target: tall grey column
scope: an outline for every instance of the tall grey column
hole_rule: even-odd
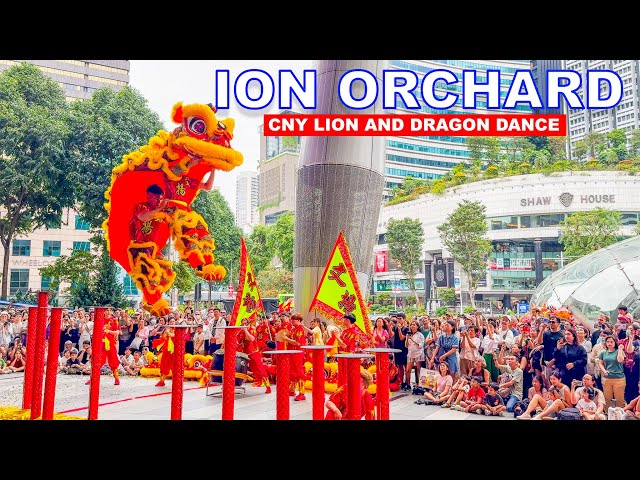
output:
[[[303,137],[300,164],[297,171],[294,258],[294,298],[295,310],[307,317],[309,308],[339,232],[343,230],[354,264],[360,288],[364,298],[374,259],[373,249],[381,205],[384,185],[385,136],[329,136],[325,137]],[[318,96],[316,114],[362,114],[383,113],[379,95],[377,104],[366,110],[352,110],[343,105],[338,95],[338,81],[345,72],[354,69],[364,69],[376,75],[380,93],[382,72],[387,66],[387,61],[375,60],[322,60],[316,62],[317,86]],[[362,82],[353,82],[353,98],[362,98],[365,94]]]
[[[425,304],[431,298],[432,276],[432,272],[431,272],[433,260],[424,260],[425,280]]]
[[[454,259],[452,258],[447,258],[445,259],[446,263],[447,283],[448,288],[453,288],[454,286],[455,279],[454,264]]]
[[[542,248],[542,238],[534,238],[534,250],[535,272],[535,280],[536,286],[542,282],[543,278],[543,271]]]

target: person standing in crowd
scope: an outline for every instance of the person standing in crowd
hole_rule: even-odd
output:
[[[495,322],[491,319],[487,324],[486,328],[487,328],[486,332],[481,343],[481,349],[483,357],[485,361],[486,367],[490,374],[492,382],[496,382],[500,372],[499,371],[495,364],[494,355],[498,349],[499,337],[495,331]]]
[[[581,379],[586,372],[587,358],[587,352],[582,346],[578,344],[578,339],[574,328],[565,328],[564,333],[564,338],[559,339],[553,354],[553,364],[560,372],[565,383],[571,384],[571,381]]]
[[[454,381],[456,380],[458,371],[457,352],[460,340],[455,334],[455,322],[452,320],[448,320],[443,324],[444,332],[438,339],[436,343],[436,348],[434,352],[434,358],[439,362],[447,362],[449,368],[449,372]],[[433,362],[432,360],[431,366],[433,366]]]
[[[90,343],[92,338],[93,330],[93,322],[90,318],[90,315],[83,312],[78,312],[79,326],[80,335],[79,342],[82,346],[87,339]]]
[[[128,347],[132,337],[133,323],[127,312],[123,310],[124,311],[120,311],[119,324],[121,331],[119,338],[119,344],[118,351],[121,356],[127,347]]]
[[[587,354],[587,358],[586,371],[591,374],[593,373],[593,365],[589,359],[589,355],[592,350],[592,344],[588,332],[584,326],[581,325],[576,327],[577,343],[584,348]]]
[[[374,329],[373,334],[375,348],[387,348],[387,343],[389,339],[389,335],[388,331],[384,327],[384,323],[383,318],[377,318],[376,321],[376,325]]]
[[[640,341],[640,323],[634,322],[627,327],[625,338],[619,342],[624,348],[625,356],[624,363],[624,372],[626,381],[625,394],[625,399],[628,404],[638,393],[636,386],[639,380],[640,357],[639,353]]]
[[[408,353],[407,358],[406,375],[405,382],[407,385],[411,385],[411,372],[415,369],[415,385],[419,384],[420,371],[424,357],[424,336],[418,330],[419,327],[417,321],[413,320],[410,325],[410,330],[406,337],[406,344]]]
[[[406,346],[406,336],[409,332],[409,328],[405,326],[405,320],[403,315],[398,315],[396,322],[392,328],[391,341],[392,339],[392,348],[400,350],[400,352],[396,352],[394,356],[394,362],[398,369],[399,378],[402,378],[401,390],[411,390],[411,387],[405,382],[405,372],[407,361],[408,350]]]
[[[603,391],[606,399],[606,410],[612,405],[612,400],[615,399],[618,407],[625,407],[624,393],[626,385],[626,381],[624,373],[624,363],[625,354],[623,345],[619,345],[615,337],[610,335],[605,338],[605,349],[598,355],[598,363],[602,376]]]
[[[500,329],[496,332],[499,337],[499,345],[505,344],[507,348],[510,348],[514,341],[514,335],[510,327],[510,320],[508,316],[504,315],[501,320],[500,325]]]
[[[472,368],[476,358],[480,357],[478,350],[480,346],[480,339],[476,336],[477,329],[475,325],[471,325],[463,332],[461,332],[461,339],[460,348],[461,352],[460,365],[460,373],[463,375],[468,375]]]
[[[608,322],[608,317],[604,313],[600,313],[597,318],[595,327],[590,339],[592,346],[595,346],[600,336],[601,331],[606,328],[605,323]]]
[[[537,343],[539,345],[543,345],[542,367],[546,367],[543,372],[543,376],[548,382],[552,371],[552,367],[553,355],[558,345],[558,341],[564,338],[562,331],[560,330],[559,319],[552,316],[547,323],[542,323],[538,336]]]
[[[227,326],[227,322],[221,314],[220,309],[216,307],[212,310],[213,318],[210,322],[212,330],[212,336],[210,342],[211,349],[210,354],[212,354],[219,349],[223,348],[225,335],[225,330],[226,329],[222,328]]]
[[[593,366],[593,376],[595,381],[598,388],[602,389],[602,384],[601,379],[602,374],[599,366],[599,362],[598,358],[600,353],[605,350],[605,340],[608,336],[612,335],[612,330],[606,329],[600,330],[599,336],[597,340],[593,345],[592,351],[589,355],[589,359]]]

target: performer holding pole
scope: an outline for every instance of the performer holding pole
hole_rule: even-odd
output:
[[[175,346],[173,338],[175,337],[175,332],[174,328],[167,326],[162,332],[158,346],[155,348],[161,352],[160,363],[160,381],[154,386],[161,387],[165,386],[165,379],[171,372],[174,360],[173,357]]]

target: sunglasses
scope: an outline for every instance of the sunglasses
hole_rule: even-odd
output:
[[[558,322],[554,320],[548,322],[551,324],[557,324]]]

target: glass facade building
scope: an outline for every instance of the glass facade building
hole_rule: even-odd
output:
[[[536,305],[558,306],[567,305],[574,313],[592,321],[602,312],[611,317],[616,315],[618,306],[626,305],[633,316],[640,315],[640,236],[635,236],[578,259],[559,271],[549,276],[540,284],[534,293],[531,300]]]

